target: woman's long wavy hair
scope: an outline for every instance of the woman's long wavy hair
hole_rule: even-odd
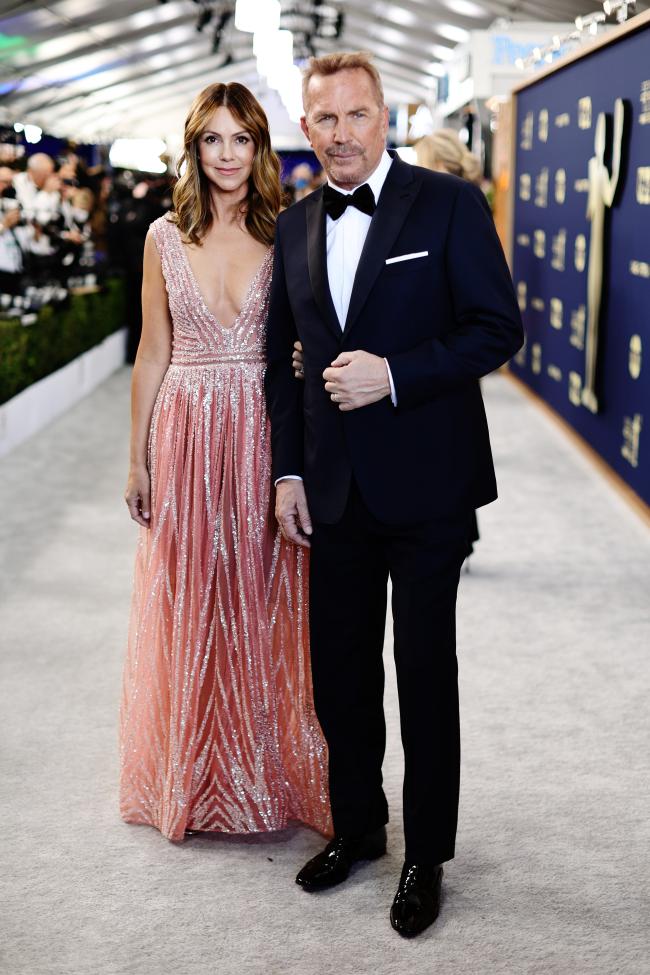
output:
[[[184,132],[184,147],[177,164],[177,180],[173,192],[174,211],[171,218],[177,225],[185,241],[200,246],[213,220],[210,198],[210,185],[201,168],[199,157],[199,144],[201,135],[217,108],[226,107],[250,135],[256,147],[247,195],[241,206],[248,232],[257,240],[269,246],[273,243],[276,219],[281,206],[280,160],[271,147],[267,117],[260,104],[246,87],[237,82],[227,83],[215,83],[204,89],[195,99],[187,115]]]

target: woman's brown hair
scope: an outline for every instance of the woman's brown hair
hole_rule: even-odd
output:
[[[226,84],[216,83],[205,88],[192,103],[185,122],[183,150],[177,164],[177,180],[173,192],[174,211],[170,218],[177,224],[185,241],[200,246],[213,220],[210,199],[209,183],[202,171],[199,159],[199,140],[210,118],[219,107],[227,108],[251,137],[256,147],[247,195],[241,206],[247,230],[257,240],[269,246],[273,243],[276,219],[281,206],[280,160],[271,147],[267,118],[260,104],[246,87],[236,82]]]

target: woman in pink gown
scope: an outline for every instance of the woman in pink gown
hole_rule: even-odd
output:
[[[271,150],[266,116],[247,88],[235,83],[211,85],[196,98],[185,124],[184,171],[174,190],[175,213],[153,222],[146,242],[143,293],[143,334],[134,370],[130,475],[125,499],[140,529],[121,712],[121,815],[127,822],[153,825],[173,841],[194,830],[241,834],[277,830],[296,820],[327,834],[331,832],[326,769],[328,753],[313,708],[308,646],[306,552],[282,539],[273,514],[270,462],[270,432],[264,402],[265,326],[273,259],[272,236],[280,201],[279,161]]]

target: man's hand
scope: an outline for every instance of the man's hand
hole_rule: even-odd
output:
[[[324,372],[325,388],[341,411],[351,411],[378,401],[386,396],[390,396],[390,385],[386,364],[383,358],[362,350],[341,353]]]
[[[294,370],[294,374],[297,379],[304,380],[304,360],[303,347],[300,341],[296,341],[294,344],[294,350],[292,354],[292,365]]]
[[[276,500],[275,513],[283,535],[289,541],[306,548],[310,547],[308,536],[312,534],[312,528],[303,481],[294,479],[280,480],[276,487]]]
[[[16,206],[15,208],[5,211],[2,216],[1,224],[2,230],[9,230],[16,226],[21,221],[21,210]]]

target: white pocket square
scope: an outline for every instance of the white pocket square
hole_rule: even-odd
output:
[[[420,252],[416,252],[397,256],[388,258],[385,262],[387,265],[391,264],[428,256],[429,252],[427,251]]]

